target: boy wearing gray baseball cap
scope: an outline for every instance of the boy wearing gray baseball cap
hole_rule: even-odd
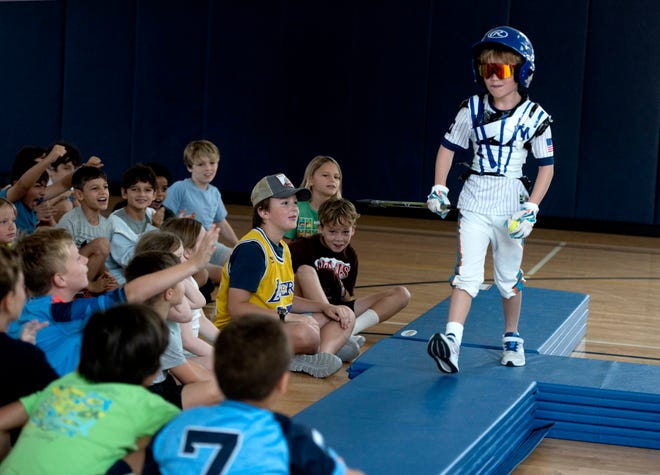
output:
[[[216,301],[215,325],[221,330],[231,319],[237,319],[250,314],[266,315],[281,320],[295,355],[290,367],[291,371],[304,372],[315,377],[324,378],[337,372],[342,367],[342,360],[350,361],[360,353],[357,344],[349,340],[355,321],[355,314],[347,307],[314,301],[294,295],[294,275],[289,247],[282,241],[285,231],[295,228],[298,216],[298,201],[308,200],[311,194],[307,188],[296,188],[286,176],[282,173],[263,177],[254,187],[251,194],[253,209],[253,229],[240,239],[223,270],[221,282]]]

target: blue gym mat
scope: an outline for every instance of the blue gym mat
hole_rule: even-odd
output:
[[[521,333],[525,339],[527,366],[518,368],[501,367],[499,346],[502,318],[500,296],[489,291],[486,299],[475,299],[464,337],[471,344],[461,347],[460,374],[442,375],[426,351],[426,338],[444,327],[447,301],[435,307],[392,337],[380,341],[357,359],[348,369],[351,381],[295,416],[296,420],[317,428],[324,434],[328,443],[344,457],[349,465],[371,474],[508,473],[527,457],[544,436],[574,440],[660,449],[660,366],[581,359],[545,353],[555,351],[566,353],[568,342],[580,342],[569,333],[586,329],[588,295],[540,289],[526,289],[527,303],[523,299],[524,320],[534,320]],[[416,330],[416,334],[410,337],[400,335],[407,330]]]

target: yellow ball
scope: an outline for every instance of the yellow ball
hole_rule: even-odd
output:
[[[515,231],[519,224],[519,221],[517,220],[511,220],[509,224],[508,229],[509,233],[511,233]]]

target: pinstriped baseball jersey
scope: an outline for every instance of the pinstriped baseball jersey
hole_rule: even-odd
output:
[[[294,274],[292,266],[291,256],[288,246],[284,245],[279,253],[261,228],[254,228],[241,238],[228,262],[223,266],[222,278],[216,301],[217,310],[214,324],[221,329],[229,322],[230,316],[227,307],[227,300],[228,290],[232,285],[231,281],[235,257],[236,249],[249,243],[256,243],[263,254],[263,274],[256,289],[243,289],[251,292],[249,302],[262,307],[274,309],[285,308],[288,312],[292,306],[294,291]],[[250,269],[251,272],[256,272],[256,269]]]
[[[521,203],[530,197],[519,179],[523,174],[522,169],[530,149],[539,166],[554,164],[551,129],[551,117],[537,104],[524,97],[520,104],[510,111],[498,111],[491,105],[487,94],[481,97],[476,95],[463,102],[453,123],[444,137],[442,144],[450,150],[467,149],[472,142],[474,155],[470,167],[476,174],[470,175],[463,187],[458,203],[460,209],[491,215],[509,215],[519,210]],[[479,175],[484,173],[497,176]]]

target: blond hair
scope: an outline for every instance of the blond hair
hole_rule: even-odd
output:
[[[322,155],[318,155],[309,162],[305,170],[302,182],[301,187],[311,189],[311,183],[313,175],[320,167],[329,162],[333,164],[337,167],[340,177],[340,181],[334,198],[342,199],[342,191],[343,175],[339,164],[333,157]]]
[[[196,140],[189,143],[185,148],[183,154],[184,163],[187,168],[191,168],[195,163],[197,161],[202,159],[202,156],[208,156],[211,161],[220,161],[220,155],[218,147],[210,141],[206,140]]]
[[[26,288],[32,296],[42,296],[48,294],[52,286],[52,277],[58,273],[66,272],[66,263],[69,256],[71,246],[74,244],[72,237],[65,229],[45,227],[39,228],[33,233],[20,238],[15,247],[21,256]]]
[[[7,199],[0,197],[0,209],[5,208],[3,207],[8,207],[12,209],[14,214],[14,217],[17,217],[17,211],[16,207],[13,202]]]

